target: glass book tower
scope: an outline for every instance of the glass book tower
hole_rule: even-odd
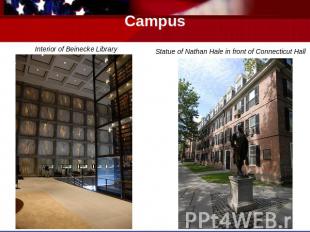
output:
[[[96,172],[96,181],[97,191],[102,191],[108,193],[119,195],[122,199],[132,199],[132,59],[130,55],[105,56],[101,59],[100,55],[93,55],[93,73],[95,120],[96,128],[95,136]],[[100,140],[101,134],[109,132],[109,146],[103,146]]]

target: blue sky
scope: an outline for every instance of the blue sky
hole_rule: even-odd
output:
[[[226,92],[229,86],[233,85],[235,79],[239,74],[244,72],[243,59],[217,59],[195,58],[191,59],[185,58],[187,59],[179,59],[179,78],[184,78],[191,83],[195,90],[200,96],[198,109],[200,118],[207,115],[211,109],[213,109],[220,99]]]

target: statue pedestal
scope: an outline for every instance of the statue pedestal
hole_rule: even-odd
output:
[[[238,213],[252,210],[256,208],[256,204],[253,200],[253,177],[241,177],[229,176],[230,184],[230,195],[228,198],[228,204],[232,210]]]

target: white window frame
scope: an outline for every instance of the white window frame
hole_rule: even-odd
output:
[[[237,111],[240,110],[241,110],[242,104],[241,99],[237,104]]]
[[[254,99],[255,99],[255,89],[253,89],[249,94],[249,102]]]
[[[232,91],[231,91],[227,94],[226,99],[227,103],[232,97]]]
[[[256,147],[258,145],[249,145],[249,166],[256,166],[256,152],[257,148]],[[255,154],[251,154],[251,147],[255,147],[254,153]],[[251,157],[254,158],[255,163],[251,163]]]
[[[239,81],[238,79],[235,86],[236,92],[240,90],[242,87],[242,83],[243,85],[242,81],[243,81],[241,77],[240,77]]]
[[[231,117],[231,110],[229,109],[226,113],[226,122],[230,122],[231,120],[230,121]]]
[[[249,118],[249,129],[255,128],[257,124],[256,119],[256,115],[255,115]]]

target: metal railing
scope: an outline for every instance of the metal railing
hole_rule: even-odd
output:
[[[96,186],[96,177],[94,176],[78,176],[68,175],[70,176],[60,177],[55,177],[55,179],[66,183],[93,191],[97,191],[97,190],[101,191],[108,192],[115,194],[121,194],[122,190],[124,187],[123,191],[125,191],[127,195],[131,195],[132,187],[132,182],[130,181],[124,181],[106,178],[98,178],[98,186]]]
[[[92,191],[96,191],[96,180],[95,176],[78,176],[68,175],[70,176],[60,177],[55,177],[55,179],[66,183],[70,184],[87,189]]]

